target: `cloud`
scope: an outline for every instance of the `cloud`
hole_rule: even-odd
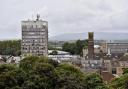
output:
[[[35,18],[35,16],[38,12],[40,14],[42,19],[45,20],[47,20],[49,24],[49,35],[51,36],[59,34],[68,33],[78,33],[91,31],[100,32],[128,32],[127,30],[128,28],[128,22],[127,18],[128,14],[128,4],[127,6],[128,1],[126,0],[1,0],[0,7],[1,14],[0,15],[0,33],[4,35],[1,36],[1,39],[15,38],[21,38],[21,34],[20,36],[21,30],[21,21],[24,20]]]

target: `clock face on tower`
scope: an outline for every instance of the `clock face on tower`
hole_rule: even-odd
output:
[[[93,39],[93,32],[89,32],[88,35],[89,35],[89,39]]]

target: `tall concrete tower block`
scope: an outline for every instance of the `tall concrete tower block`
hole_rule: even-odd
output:
[[[22,37],[21,50],[22,56],[28,55],[43,56],[47,56],[48,54],[48,22],[46,21],[41,20],[39,15],[37,15],[37,19],[35,20],[31,20],[23,21],[21,22],[22,32]]]
[[[89,60],[93,60],[94,58],[94,33],[92,32],[88,32],[88,56]]]

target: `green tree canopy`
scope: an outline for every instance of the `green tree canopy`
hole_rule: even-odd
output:
[[[128,68],[123,68],[123,75],[118,78],[114,78],[110,84],[110,88],[111,87],[114,89],[128,89]]]
[[[21,55],[21,50],[20,52],[21,48],[21,41],[19,40],[8,40],[4,41],[0,41],[0,54],[3,55],[10,55],[17,56]]]
[[[53,50],[51,54],[50,52],[50,55],[57,55],[58,54],[57,50]]]
[[[72,54],[82,55],[82,49],[86,46],[87,48],[87,40],[77,40],[76,42],[72,43],[67,42],[63,44],[62,49],[64,51],[70,52]]]
[[[56,73],[58,78],[57,80],[57,84],[56,89],[85,89],[85,84],[83,82],[83,78],[85,77],[83,73],[78,69],[71,65],[67,64],[62,64],[58,66],[55,70]]]
[[[102,79],[99,75],[95,74],[87,75],[79,70],[79,69],[74,66],[70,64],[60,64],[57,62],[53,60],[43,57],[30,56],[25,58],[18,64],[4,64],[0,65],[0,89],[107,89],[105,84],[104,84]]]
[[[88,74],[85,78],[84,83],[85,81],[86,87],[88,89],[108,89],[108,88],[103,81],[103,80],[99,74],[91,73],[93,74]]]

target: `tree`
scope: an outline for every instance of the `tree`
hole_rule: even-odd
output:
[[[35,56],[30,56],[28,57],[27,57],[20,61],[19,67],[28,72],[30,72],[32,69],[33,71],[33,69],[36,64],[37,61],[38,63],[39,57]]]
[[[58,54],[57,50],[53,50],[51,54],[50,52],[50,55],[57,55]]]
[[[60,64],[57,62],[46,57],[29,56],[29,57],[24,58],[18,65],[14,64],[6,64],[0,65],[0,89],[107,89],[107,88],[102,79],[99,75],[95,74],[93,74],[87,75],[79,70],[79,69],[74,66],[70,64]],[[127,82],[124,83],[126,84],[125,87],[127,84]],[[126,76],[125,78],[127,79]]]
[[[127,68],[125,69],[124,67],[123,71],[124,71],[122,76],[118,78],[113,79],[110,84],[110,88],[111,87],[114,89],[128,89],[128,69]]]
[[[108,88],[103,81],[103,80],[99,74],[91,73],[93,74],[90,74],[86,76],[84,81],[86,85],[86,89],[108,89]]]
[[[76,49],[75,46],[76,48],[75,43],[69,43],[67,42],[63,44],[62,49],[64,51],[70,52],[71,54],[75,54]]]
[[[128,79],[128,75],[124,75],[119,78],[117,78],[113,79],[111,83],[110,82],[110,87],[114,89],[124,89],[128,89],[128,88],[127,85],[128,87],[127,83]],[[127,87],[127,88],[126,88],[126,87]]]
[[[85,86],[85,84],[83,82],[84,74],[78,69],[71,65],[67,64],[62,64],[58,66],[55,70],[56,74],[58,78],[57,77],[57,82],[56,89],[86,89]]]
[[[24,75],[26,75],[25,72],[24,72],[17,67],[16,65],[12,64],[4,64],[0,65],[0,88],[3,89],[20,89],[20,86],[24,83],[25,79],[26,76]]]
[[[21,49],[21,41],[19,40],[7,40],[5,41],[0,41],[0,54],[3,55],[9,55],[18,56],[22,53],[20,51]]]
[[[82,51],[85,46],[87,46],[87,40],[78,40],[74,43],[69,43],[67,42],[63,44],[62,49],[64,51],[70,52],[72,54],[82,55]]]
[[[85,46],[87,46],[87,40],[77,40],[76,43],[76,54],[83,56],[82,55],[82,51]]]
[[[22,87],[24,87],[24,89],[54,89],[55,85],[54,83],[56,83],[56,79],[57,79],[55,74],[54,72],[54,68],[57,67],[58,63],[57,65],[57,62],[50,60],[52,59],[47,60],[49,59],[45,57],[41,57],[32,56],[28,57],[24,59],[20,62],[20,68],[21,68],[27,72],[27,78],[25,82],[24,83],[23,85],[22,83]]]
[[[123,72],[123,74],[128,74],[128,68],[122,68]]]

